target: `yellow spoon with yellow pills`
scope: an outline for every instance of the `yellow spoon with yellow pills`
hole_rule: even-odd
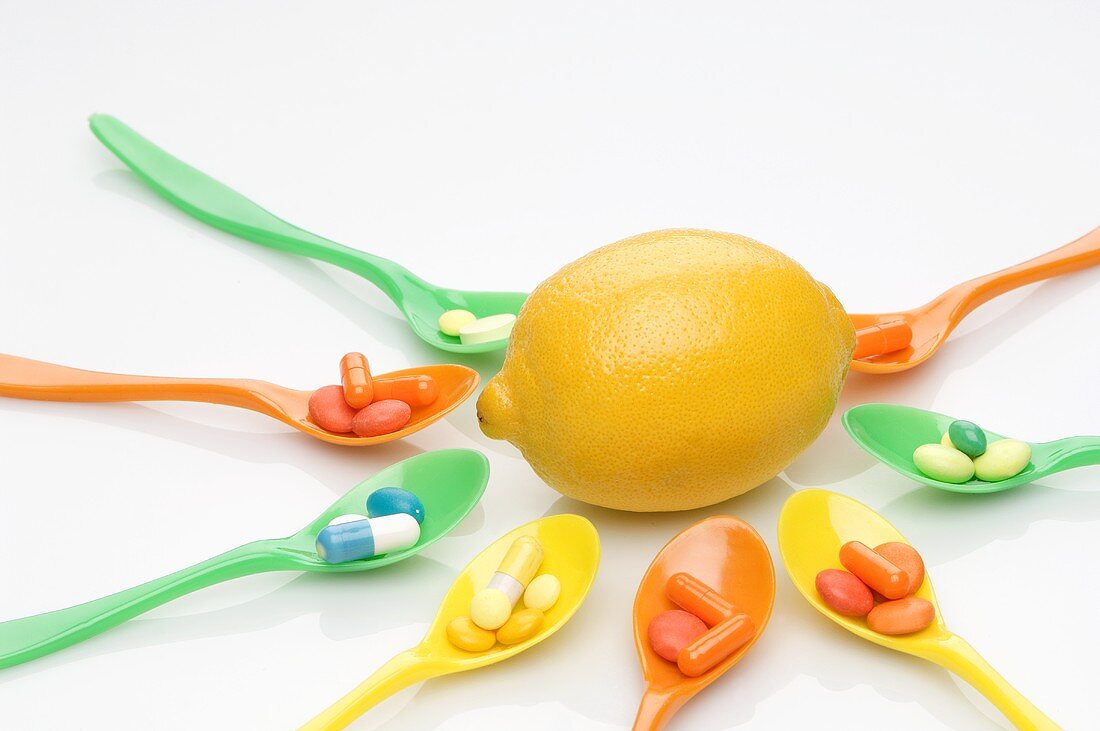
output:
[[[302,727],[300,731],[326,731],[345,728],[365,712],[389,696],[410,685],[439,676],[478,668],[504,660],[528,649],[550,636],[570,619],[583,602],[595,578],[600,556],[599,538],[594,526],[585,518],[568,514],[542,518],[516,528],[487,547],[466,566],[449,589],[431,626],[420,644],[396,655],[362,683]],[[522,537],[535,538],[543,550],[543,559],[538,570],[542,574],[553,574],[560,582],[560,593],[555,603],[547,609],[541,627],[533,636],[511,645],[497,644],[484,652],[471,652],[458,649],[448,640],[447,627],[453,619],[468,616],[473,596],[489,585],[516,541]]]

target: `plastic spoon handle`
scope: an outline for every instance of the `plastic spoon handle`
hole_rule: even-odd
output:
[[[951,635],[947,640],[935,644],[926,657],[961,677],[988,699],[1019,729],[1027,731],[1060,731],[1060,727],[1017,691],[964,640],[956,635]]]
[[[677,698],[675,694],[662,692],[647,688],[641,702],[631,731],[658,731],[663,728],[676,711],[683,706],[687,699]]]
[[[76,606],[0,623],[0,668],[10,667],[57,651],[87,639],[167,602],[210,585],[253,574],[287,568],[271,550],[269,541],[259,541],[242,546],[190,567],[126,590]]]
[[[227,379],[189,379],[115,374],[83,370],[0,353],[0,396],[36,400],[79,402],[104,402],[164,400],[215,403],[245,408],[278,417],[280,411],[274,407],[266,394],[282,387],[258,381]]]
[[[956,322],[982,304],[995,297],[1022,286],[1056,276],[1074,272],[1100,264],[1100,228],[1096,228],[1078,239],[1052,251],[1011,267],[957,285],[948,292],[960,298],[954,312]]]
[[[398,280],[416,279],[411,273],[392,261],[344,246],[308,232],[280,219],[230,188],[167,153],[114,117],[98,114],[91,117],[90,126],[97,138],[157,193],[185,213],[209,225],[250,241],[282,251],[321,260],[346,269],[371,281],[400,306],[403,296]]]
[[[419,654],[415,648],[398,654],[343,697],[301,727],[299,731],[332,731],[345,728],[378,703],[402,689],[419,682],[447,673],[451,670],[443,663]]]
[[[1094,436],[1075,436],[1057,440],[1041,445],[1041,446],[1050,450],[1051,459],[1055,461],[1057,470],[1061,471],[1085,466],[1100,465],[1100,437]]]

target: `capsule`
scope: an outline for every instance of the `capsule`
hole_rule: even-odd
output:
[[[512,543],[486,587],[477,592],[473,597],[470,604],[470,615],[474,622],[484,629],[495,630],[502,626],[507,620],[512,610],[522,595],[527,585],[534,577],[543,559],[543,549],[538,540],[530,536],[521,536]]]
[[[410,515],[402,513],[383,516],[330,525],[319,532],[316,543],[317,554],[327,563],[336,564],[372,557],[408,548],[416,544],[420,536],[420,524]]]
[[[843,566],[871,588],[888,599],[900,599],[906,595],[909,585],[909,578],[905,571],[896,566],[888,560],[859,541],[849,541],[841,547],[839,557]]]
[[[669,599],[683,609],[697,616],[709,627],[713,627],[736,614],[738,610],[713,589],[689,574],[681,572],[670,577],[666,585],[666,593]]]
[[[363,354],[356,352],[345,354],[340,364],[344,398],[348,405],[355,409],[364,408],[372,402],[373,398],[372,378],[367,358]]]
[[[403,401],[412,407],[426,406],[432,404],[438,397],[440,388],[433,377],[425,375],[418,376],[402,376],[391,378],[377,379],[373,381],[373,395],[375,400],[396,400]]]
[[[698,677],[716,666],[752,639],[756,632],[754,622],[747,614],[738,613],[710,629],[707,633],[682,649],[677,658],[677,664],[681,673],[689,677]]]
[[[910,326],[906,321],[899,319],[862,328],[856,331],[856,344],[855,349],[851,357],[855,360],[895,352],[909,347],[912,337],[912,331]]]

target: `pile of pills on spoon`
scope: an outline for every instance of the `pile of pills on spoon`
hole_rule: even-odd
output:
[[[467,310],[456,309],[444,312],[438,319],[439,330],[446,335],[459,338],[462,344],[467,345],[487,343],[507,339],[516,320],[516,316],[512,314],[500,314],[479,318]]]
[[[913,461],[920,472],[931,478],[945,483],[958,484],[964,483],[975,477],[979,480],[987,482],[998,482],[1019,474],[1030,463],[1031,449],[1029,443],[1014,439],[1005,439],[989,442],[984,431],[973,422],[959,420],[952,422],[939,443],[925,444],[914,450]]]
[[[689,677],[697,677],[712,669],[752,639],[756,632],[755,624],[749,616],[730,603],[715,590],[693,576],[682,572],[670,577],[666,585],[666,596],[681,609],[668,610],[656,615],[648,624],[647,635],[651,648],[659,657],[676,664],[682,674]]]
[[[308,408],[310,420],[322,429],[337,434],[353,433],[360,437],[373,437],[395,432],[407,425],[411,418],[413,408],[430,405],[438,398],[439,388],[432,376],[406,376],[384,379],[372,379],[367,358],[360,353],[349,353],[341,359],[341,385],[331,385],[320,388],[311,395]]]
[[[561,588],[559,579],[551,574],[536,575],[544,557],[543,549],[538,540],[530,536],[521,536],[512,543],[488,584],[474,595],[470,602],[469,616],[459,616],[450,621],[446,629],[447,636],[452,645],[467,652],[485,652],[499,643],[506,645],[519,644],[533,637],[543,626],[546,612],[556,604]],[[521,598],[524,605],[522,609],[514,610]]]
[[[814,583],[823,602],[834,611],[847,617],[865,617],[868,628],[881,634],[892,635],[908,634],[922,630],[932,624],[936,611],[931,602],[913,595],[923,586],[925,572],[924,563],[918,552],[908,544],[900,542],[885,543],[873,549],[858,541],[849,541],[842,546],[839,553],[840,562],[846,570],[828,569],[819,572]]]
[[[316,551],[322,560],[335,564],[369,558],[409,548],[415,545],[420,539],[420,526],[425,517],[425,509],[419,498],[411,492],[398,487],[387,487],[374,491],[369,495],[365,505],[366,515],[353,513],[338,516],[319,532],[316,542]]]

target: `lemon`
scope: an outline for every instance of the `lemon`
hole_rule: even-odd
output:
[[[710,505],[750,490],[775,476],[822,432],[835,406],[855,344],[854,327],[832,292],[781,252],[741,235],[677,228],[638,235],[596,250],[560,270],[537,287],[518,314],[502,369],[489,383],[476,404],[480,426],[488,437],[511,441],[545,482],[566,496],[596,505],[630,511],[684,510]]]

